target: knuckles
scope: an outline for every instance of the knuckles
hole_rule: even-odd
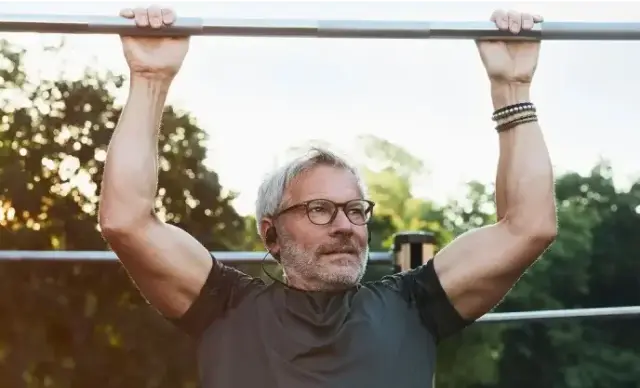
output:
[[[541,21],[541,17],[538,17],[530,13],[525,13],[513,11],[495,10],[491,17],[491,21],[501,30],[508,30],[514,33],[518,33],[522,30],[531,30],[537,22]]]
[[[171,25],[175,20],[175,14],[173,10],[168,8],[162,8],[156,5],[152,5],[146,8],[124,9],[119,13],[123,17],[135,20],[137,26],[144,27],[150,26],[154,28]],[[509,30],[513,33],[517,33],[521,30],[529,30],[536,24],[534,23],[541,21],[541,18],[529,13],[524,13],[511,10],[507,11],[503,10],[497,10],[493,12],[490,19],[500,30]]]
[[[121,10],[120,15],[125,18],[134,20],[137,26],[142,27],[146,27],[159,28],[164,26],[168,26],[174,23],[176,16],[175,12],[169,8],[162,8],[156,5],[152,5],[146,8],[136,8],[134,9],[128,8]]]

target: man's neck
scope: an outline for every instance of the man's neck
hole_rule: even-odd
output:
[[[301,277],[297,276],[291,276],[294,274],[283,275],[284,282],[287,286],[298,290],[312,292],[340,292],[351,287],[344,285],[333,284],[316,280],[305,279]]]

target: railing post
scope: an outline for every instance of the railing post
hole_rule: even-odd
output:
[[[426,231],[408,231],[395,234],[392,250],[392,255],[394,267],[394,272],[402,272],[419,267],[425,263],[434,256],[435,248],[435,237],[434,233]]]

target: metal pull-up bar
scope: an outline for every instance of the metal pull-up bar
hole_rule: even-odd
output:
[[[522,31],[517,36],[507,31],[499,31],[493,23],[487,22],[396,21],[352,20],[306,20],[284,19],[209,19],[180,17],[174,25],[168,28],[156,29],[135,27],[134,21],[116,16],[0,14],[0,32],[22,32],[88,34],[114,34],[144,36],[241,36],[268,37],[347,38],[400,39],[477,39],[576,40],[640,40],[640,23],[618,22],[542,22],[529,31]]]

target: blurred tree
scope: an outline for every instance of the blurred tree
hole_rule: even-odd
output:
[[[442,343],[439,348],[438,359],[438,372],[436,376],[436,387],[443,388],[472,387],[478,384],[485,384],[489,386],[498,382],[500,377],[498,368],[503,349],[501,338],[503,327],[499,325],[481,325],[477,324],[465,330],[461,334]],[[440,210],[440,228],[446,232],[447,241],[441,247],[466,231],[487,225],[495,222],[494,194],[490,187],[477,182],[473,181],[466,184],[466,191],[465,200],[452,200]]]
[[[244,251],[258,251],[262,252],[265,251],[265,247],[259,235],[257,230],[257,226],[255,216],[249,215],[243,218],[244,224],[244,240],[240,247]]]
[[[640,293],[640,282],[637,275],[640,271],[638,232],[640,225],[638,211],[640,204],[640,182],[633,186],[629,192],[616,191],[611,167],[601,162],[587,176],[571,173],[557,179],[556,188],[559,207],[559,235],[555,244],[523,278],[500,306],[500,310],[520,310],[638,305]],[[495,387],[556,387],[560,388],[637,387],[640,380],[640,337],[637,330],[637,320],[618,319],[606,322],[581,321],[511,326],[504,334],[504,349],[500,367],[500,383]]]
[[[188,342],[143,301],[118,262],[42,262],[14,263],[2,262],[0,269],[0,387],[180,387],[193,386],[195,372]],[[3,41],[0,45],[0,76],[3,82],[0,105],[0,250],[107,250],[98,230],[96,216],[97,198],[106,148],[121,111],[115,104],[111,89],[124,86],[123,76],[87,71],[83,78],[75,80],[55,79],[34,83],[26,76],[22,61],[25,52]],[[244,224],[231,205],[234,196],[224,196],[217,175],[204,166],[206,134],[189,114],[167,107],[164,114],[159,148],[161,152],[157,203],[156,208],[161,217],[191,233],[210,250],[236,249],[243,241]]]
[[[358,138],[358,143],[363,155],[360,163],[371,198],[376,203],[373,221],[371,227],[373,250],[386,250],[390,248],[393,242],[393,234],[402,231],[430,231],[434,233],[440,246],[451,240],[451,234],[442,228],[443,210],[439,208],[433,203],[425,199],[414,197],[413,186],[415,182],[428,176],[428,171],[419,157],[413,155],[402,147],[387,140],[370,135],[364,135]]]
[[[120,113],[108,89],[123,86],[124,77],[108,74],[103,77],[88,70],[83,79],[71,81],[59,80],[30,84],[23,73],[21,61],[22,52],[4,43],[0,48],[0,53],[8,60],[1,75],[5,82],[3,94],[15,96],[1,107],[2,121],[0,135],[0,183],[5,232],[10,234],[0,242],[2,249],[97,249],[105,248],[96,226],[95,212],[97,204],[98,184],[109,139]],[[197,238],[210,250],[223,250],[237,247],[243,242],[244,224],[231,205],[234,196],[223,196],[217,175],[204,166],[206,134],[189,114],[166,107],[164,114],[159,148],[161,152],[158,191],[157,211],[165,220],[185,229]],[[40,231],[36,236],[30,230]]]

